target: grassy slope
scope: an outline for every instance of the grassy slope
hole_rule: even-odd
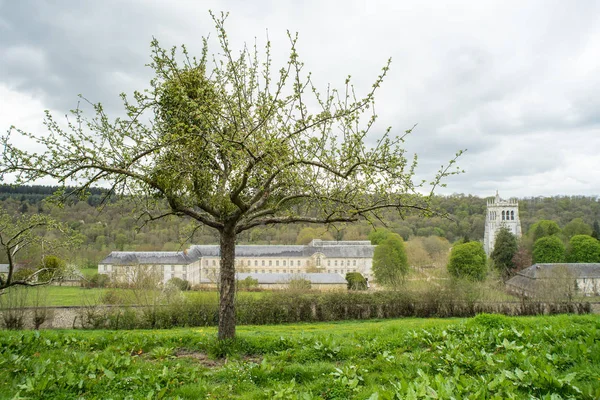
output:
[[[560,395],[552,398],[599,398],[600,391],[600,318],[596,316],[564,316],[515,318],[483,315],[469,320],[410,319],[360,322],[238,327],[238,341],[224,345],[215,340],[215,330],[211,328],[179,329],[164,331],[78,331],[0,332],[0,398],[12,398],[16,395],[32,398],[247,398],[324,399],[461,398],[549,398],[552,393]],[[227,363],[213,358],[227,353]]]

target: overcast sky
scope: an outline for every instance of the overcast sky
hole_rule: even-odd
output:
[[[419,177],[429,178],[460,149],[469,149],[458,161],[466,173],[448,180],[448,187],[440,192],[492,196],[498,189],[501,196],[600,195],[600,2],[596,1],[374,1],[268,1],[198,1],[120,0],[86,1],[0,0],[0,130],[5,131],[12,125],[28,130],[42,130],[43,110],[48,109],[61,116],[77,105],[78,93],[95,102],[102,102],[109,111],[119,112],[119,93],[145,88],[153,72],[148,68],[150,40],[155,37],[165,46],[186,44],[194,54],[200,49],[202,36],[214,33],[208,10],[229,12],[228,31],[234,46],[264,42],[268,31],[276,62],[284,60],[289,48],[285,31],[299,32],[299,54],[319,84],[341,87],[346,76],[351,75],[359,90],[367,90],[389,56],[393,59],[389,75],[375,99],[380,122],[371,134],[375,136],[390,124],[397,133],[418,124],[407,143],[408,151],[419,154]]]

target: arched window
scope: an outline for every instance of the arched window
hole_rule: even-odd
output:
[[[505,212],[503,209],[502,214],[502,220],[505,220]]]
[[[514,211],[511,211],[511,220],[512,220],[516,219],[514,217]]]

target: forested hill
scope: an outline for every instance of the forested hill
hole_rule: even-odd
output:
[[[69,224],[85,237],[84,245],[77,253],[78,263],[96,262],[113,250],[176,250],[181,248],[181,241],[198,244],[217,243],[217,237],[211,229],[205,228],[197,230],[191,239],[184,240],[193,223],[186,219],[169,218],[156,221],[140,229],[136,216],[132,211],[133,205],[124,200],[113,199],[100,210],[96,207],[101,201],[106,192],[102,189],[92,189],[87,201],[75,201],[63,208],[53,207],[44,203],[44,199],[52,194],[57,188],[46,186],[17,186],[0,185],[0,204],[11,213],[46,213]],[[435,207],[449,214],[450,218],[433,217],[424,218],[408,214],[403,220],[397,213],[388,212],[385,217],[388,228],[399,233],[406,239],[412,236],[425,236],[436,235],[445,237],[451,242],[466,237],[472,240],[482,240],[484,233],[486,198],[469,195],[458,194],[449,196],[437,196],[434,200]],[[575,218],[582,218],[589,226],[600,219],[600,203],[598,197],[574,196],[556,196],[519,199],[520,214],[524,233],[536,221],[544,219],[554,220],[562,227]],[[258,227],[239,236],[239,243],[272,244],[283,244],[306,243],[318,235],[325,239],[352,240],[365,239],[372,228],[368,223],[357,223],[326,231],[320,228],[300,225],[269,227]]]

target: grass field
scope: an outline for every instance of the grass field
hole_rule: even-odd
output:
[[[38,289],[44,292],[43,305],[50,306],[80,306],[92,303],[102,304],[102,298],[105,293],[110,290],[115,292],[123,299],[125,304],[135,304],[135,297],[131,290],[121,289],[87,288],[72,286],[46,286]],[[215,291],[189,291],[183,293],[187,298],[200,300],[201,299],[218,301],[218,293]],[[239,292],[238,296],[258,297],[263,295],[268,292]],[[33,293],[35,289],[31,289],[32,293],[28,298],[28,304],[32,305],[35,297]]]
[[[508,317],[483,314],[471,319],[406,319],[381,321],[239,327],[237,340],[233,342],[217,342],[213,328],[151,331],[0,331],[0,398],[163,399],[229,399],[394,399],[449,398],[496,399],[519,398],[558,399],[574,398],[591,399],[600,398],[600,320],[599,316]]]

